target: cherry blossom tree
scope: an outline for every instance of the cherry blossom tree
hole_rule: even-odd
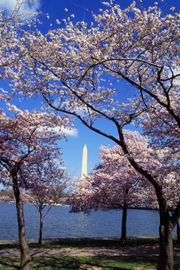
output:
[[[30,188],[31,200],[34,205],[38,211],[40,215],[40,221],[39,240],[39,244],[42,244],[43,221],[53,206],[57,204],[62,202],[65,195],[66,182],[67,176],[66,177],[64,170],[59,166],[60,165],[55,163],[51,160],[48,164],[48,166],[43,164],[36,164],[35,172],[34,177],[32,188]]]
[[[18,0],[16,4],[14,7],[11,11],[3,10],[0,9],[0,40],[1,38],[0,47],[0,80],[4,80],[11,77],[11,69],[13,66],[15,69],[18,65],[19,61],[21,57],[17,52],[16,50],[18,39],[18,32],[23,26],[23,25],[27,24],[27,21],[25,17],[22,13],[19,13],[21,7],[23,3],[19,1]],[[7,93],[2,89],[1,88],[2,93],[0,97],[1,97]]]
[[[96,210],[100,208],[104,210],[115,209],[123,209],[122,215],[121,238],[122,241],[126,241],[126,229],[127,211],[129,207],[137,208],[144,207],[157,209],[157,203],[155,193],[152,187],[148,181],[132,167],[127,158],[124,154],[120,145],[116,145],[111,148],[107,146],[101,146],[99,156],[101,159],[100,163],[94,168],[89,177],[87,177],[80,182],[75,183],[77,190],[75,188],[74,194],[70,196],[68,203],[72,206],[71,212],[75,212],[82,211],[88,214],[92,209]],[[153,164],[150,158],[151,152],[148,148],[148,143],[147,139],[142,137],[139,133],[126,130],[126,142],[128,146],[132,145],[133,152],[145,166],[155,170],[160,164],[158,160],[153,160]]]
[[[31,32],[27,31],[24,35],[19,37],[18,42],[19,53],[23,55],[22,60],[14,74],[14,92],[21,88],[21,93],[28,95],[37,94],[42,94],[47,104],[56,111],[75,116],[85,125],[97,133],[109,138],[121,147],[133,168],[149,181],[154,188],[159,206],[160,220],[160,257],[158,270],[173,270],[173,253],[172,232],[180,215],[180,203],[177,189],[173,190],[170,197],[166,196],[165,190],[167,183],[161,179],[166,177],[161,170],[155,175],[144,166],[133,153],[126,143],[124,136],[124,128],[131,123],[139,126],[148,119],[147,125],[163,126],[167,119],[169,123],[165,127],[172,127],[178,135],[180,123],[178,106],[179,96],[177,81],[179,77],[179,31],[178,26],[180,17],[172,8],[168,13],[164,14],[157,4],[142,10],[138,9],[135,2],[123,11],[118,4],[116,4],[111,0],[103,3],[105,6],[104,10],[99,10],[98,14],[92,14],[92,24],[83,21],[75,23],[69,18],[63,21],[64,27],[54,30],[50,29],[45,36],[39,31]],[[112,132],[107,128],[101,128],[98,124],[97,119],[105,119],[109,123],[115,126],[117,133]],[[177,155],[174,155],[174,149],[178,152],[179,138],[176,134],[175,146],[166,157],[166,161],[172,159],[171,153],[176,160],[173,164],[177,164]],[[174,212],[170,216],[169,207],[175,197],[176,199],[174,205]],[[162,138],[158,137],[159,144],[164,147]],[[152,117],[157,115],[159,119]]]
[[[0,119],[0,175],[1,183],[6,186],[12,186],[13,188],[16,204],[20,246],[21,252],[21,269],[29,269],[30,256],[26,238],[23,209],[23,203],[20,189],[23,188],[27,189],[35,184],[34,179],[34,169],[35,164],[45,164],[51,164],[51,160],[59,159],[61,152],[56,143],[61,137],[57,132],[57,128],[60,132],[61,127],[67,125],[67,119],[62,117],[58,117],[53,114],[42,113],[22,111],[14,106],[9,105],[9,109],[14,113],[14,117],[9,117],[3,112],[1,112]]]

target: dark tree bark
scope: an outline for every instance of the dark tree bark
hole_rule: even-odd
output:
[[[42,238],[43,224],[43,209],[40,205],[39,207],[40,218],[40,222],[39,237],[39,242],[37,243],[42,244]]]
[[[125,206],[123,207],[122,218],[121,233],[121,240],[122,242],[126,242],[126,231],[127,217],[127,206]]]
[[[30,270],[30,253],[26,238],[25,225],[24,220],[23,205],[23,201],[22,203],[20,192],[16,174],[15,172],[13,175],[13,187],[16,203],[17,215],[18,227],[19,235],[19,239],[21,255],[21,269],[24,270]]]
[[[160,225],[159,229],[160,241],[160,254],[158,266],[158,270],[173,270],[174,268],[173,249],[173,241],[172,236],[173,228],[174,228],[172,223],[171,222],[170,217],[168,213],[161,213],[160,211]]]
[[[179,220],[177,223],[177,240],[180,245],[180,229]]]

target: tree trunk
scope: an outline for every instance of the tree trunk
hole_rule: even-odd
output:
[[[41,244],[42,242],[42,238],[43,224],[43,208],[41,207],[39,207],[40,219],[40,223],[39,238],[39,242],[37,243]]]
[[[123,207],[122,218],[121,233],[121,240],[124,242],[126,242],[126,230],[127,216],[127,207],[125,206]]]
[[[172,238],[173,226],[170,220],[170,218],[168,214],[161,214],[160,212],[160,226],[159,230],[160,236],[160,254],[158,266],[158,270],[173,270],[174,268],[173,249],[173,240]]]
[[[17,215],[18,227],[19,235],[19,239],[21,255],[21,269],[24,270],[29,270],[30,268],[30,253],[26,238],[25,227],[24,218],[23,207],[23,203],[21,199],[20,192],[16,176],[14,177],[13,178],[13,187],[16,203]]]
[[[179,220],[177,223],[177,240],[180,245],[180,229]]]

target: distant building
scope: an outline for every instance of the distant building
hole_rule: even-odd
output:
[[[83,180],[87,175],[87,147],[85,144],[83,148],[82,161],[82,165],[81,176],[81,180]]]

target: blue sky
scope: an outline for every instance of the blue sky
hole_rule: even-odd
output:
[[[84,126],[77,120],[75,122],[75,127],[74,131],[71,136],[67,136],[68,142],[62,141],[61,144],[63,148],[63,153],[64,164],[67,168],[67,171],[70,176],[75,176],[80,177],[81,173],[82,153],[83,147],[85,143],[87,145],[88,153],[88,171],[90,171],[99,160],[98,158],[99,150],[100,145],[115,145],[111,141],[107,139],[102,136],[95,133]],[[98,11],[98,9],[103,7],[100,0],[31,0],[31,3],[27,2],[27,4],[22,7],[23,12],[36,11],[40,11],[44,14],[48,13],[50,17],[50,22],[57,28],[56,19],[63,20],[61,19],[66,18],[72,14],[76,17],[72,20],[79,21],[77,20],[91,21],[91,14],[88,10]],[[176,6],[176,12],[179,11],[180,5],[179,0],[164,0],[164,2],[160,0],[161,5],[166,6],[167,11],[169,7]],[[16,0],[0,0],[0,8],[4,9],[11,9],[15,6]],[[19,103],[17,101],[19,107],[23,109],[26,108],[30,110],[34,108],[39,102],[38,100],[34,100],[32,103],[27,102]],[[120,4],[121,8],[127,7],[132,1],[130,0],[117,0],[114,2]],[[113,135],[116,135],[115,131],[110,125],[110,123],[104,121],[100,121],[99,124],[104,128],[112,129]],[[45,33],[48,29],[48,24],[44,22],[41,26],[41,30]],[[154,1],[148,0],[144,0],[142,4],[146,6],[153,5]],[[1,84],[2,87],[2,81]]]

